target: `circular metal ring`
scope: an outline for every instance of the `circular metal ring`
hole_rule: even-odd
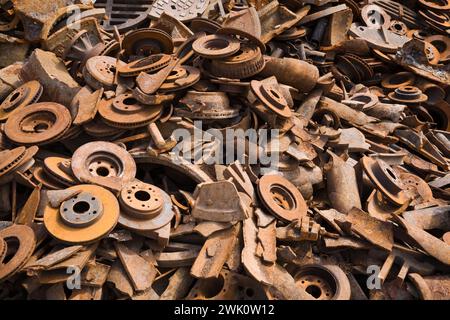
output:
[[[33,144],[42,145],[50,143],[61,137],[70,127],[72,119],[69,110],[61,104],[49,102],[43,102],[30,105],[25,108],[14,111],[8,118],[5,125],[5,133],[8,138],[15,143],[27,145]]]
[[[218,59],[227,57],[232,55],[236,53],[240,48],[240,42],[236,39],[229,36],[213,34],[201,37],[194,41],[192,48],[196,54],[205,58],[212,59]]]
[[[144,232],[158,229],[170,223],[174,215],[172,208],[172,203],[169,195],[159,188],[155,186],[138,181],[133,181],[123,187],[119,197],[123,210],[119,218],[119,224],[132,230]]]
[[[258,180],[258,192],[261,200],[266,208],[273,214],[281,219],[289,222],[295,219],[300,219],[307,214],[307,206],[305,201],[299,190],[288,180],[281,176],[277,175],[265,175]]]
[[[0,283],[13,275],[23,267],[31,256],[36,246],[36,240],[34,232],[31,228],[25,225],[14,225],[11,226],[4,229],[0,230],[0,240],[4,240],[6,243],[7,250],[14,250],[14,247],[9,248],[7,240],[12,239],[19,243],[16,250],[10,259],[4,264],[4,259],[8,253],[4,253],[3,258],[0,254]]]
[[[5,99],[0,106],[0,121],[8,118],[12,111],[22,108],[28,105],[36,103],[40,98],[42,94],[43,90],[43,86],[37,81],[33,80],[24,84],[10,93]]]
[[[101,214],[96,214],[96,218],[87,223],[83,226],[79,225],[75,226],[73,224],[75,216],[67,216],[63,219],[59,208],[54,208],[47,205],[44,211],[44,224],[48,232],[55,238],[63,242],[73,244],[88,244],[99,240],[104,237],[112,231],[116,225],[118,220],[120,211],[118,201],[114,194],[102,187],[94,185],[78,185],[69,188],[66,190],[81,191],[77,198],[83,193],[87,196],[96,200],[90,202],[89,205],[95,205],[95,203],[100,202],[103,209]],[[66,202],[68,210],[73,198],[63,203],[61,207],[66,208]],[[73,203],[74,207],[78,202],[76,199]],[[67,223],[67,219],[72,223]],[[78,214],[75,210],[74,215]]]
[[[97,141],[84,144],[75,151],[72,157],[71,166],[74,175],[79,181],[97,184],[115,190],[120,190],[122,185],[134,179],[136,172],[136,165],[131,155],[124,149],[113,143],[102,141]]]

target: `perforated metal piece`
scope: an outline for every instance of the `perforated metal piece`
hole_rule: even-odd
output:
[[[159,18],[163,12],[172,16],[181,21],[188,21],[195,18],[203,13],[206,9],[209,3],[209,0],[188,0],[184,1],[168,0],[157,0],[153,5],[150,13],[150,17],[155,18]]]

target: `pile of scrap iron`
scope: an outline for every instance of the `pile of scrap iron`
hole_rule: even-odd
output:
[[[423,0],[397,1],[381,0],[153,0],[19,0],[0,0],[0,299],[113,300],[225,299],[356,300],[450,300],[450,1]]]

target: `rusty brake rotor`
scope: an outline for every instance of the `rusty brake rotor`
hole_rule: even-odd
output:
[[[171,55],[165,54],[155,54],[150,56],[130,63],[119,68],[119,74],[124,77],[130,77],[139,75],[141,72],[145,72],[152,73],[157,71],[165,67],[170,63],[171,59]]]
[[[105,123],[112,127],[121,128],[136,128],[144,126],[153,121],[156,121],[161,114],[162,109],[162,105],[147,106],[142,104],[135,99],[131,93],[126,93],[110,100],[102,100],[99,105],[98,110],[99,114]]]
[[[114,194],[104,188],[94,185],[77,185],[66,190],[79,190],[82,192],[60,204],[60,208],[54,208],[49,205],[47,205],[44,211],[44,224],[48,232],[57,239],[63,242],[73,244],[87,244],[99,240],[108,234],[116,226],[118,219],[120,210],[118,201]]]
[[[292,221],[295,219],[300,219],[307,214],[307,206],[305,201],[299,190],[288,180],[281,176],[277,175],[265,175],[258,180],[258,192],[265,207],[273,214],[286,221]]]
[[[70,171],[70,159],[59,157],[46,157],[44,160],[44,169],[47,174],[51,176],[58,181],[65,185],[73,185],[77,183],[73,175],[69,174],[60,167],[64,164]]]
[[[0,283],[14,274],[22,268],[31,256],[36,246],[36,240],[34,232],[31,228],[25,225],[13,225],[4,229],[0,230],[0,240],[4,241],[6,252],[3,256],[0,253]],[[8,245],[8,240],[13,240],[17,243],[17,247]],[[11,258],[4,264],[4,259],[11,254]]]
[[[267,84],[261,82],[256,80],[252,80],[250,84],[252,91],[265,106],[275,113],[281,117],[285,118],[289,118],[291,115],[291,111],[287,102],[280,91],[274,86]]]
[[[116,190],[120,190],[122,185],[134,179],[136,172],[136,164],[130,154],[124,149],[112,143],[103,141],[95,141],[83,145],[74,152],[71,163],[72,172],[79,181],[85,183],[92,183]]]
[[[119,199],[122,210],[119,220],[119,224],[134,231],[140,231],[144,232],[158,229],[168,224],[172,219],[174,215],[172,208],[172,203],[169,195],[159,188],[153,185],[134,180],[126,185],[125,184],[119,195]]]
[[[36,103],[42,95],[43,89],[42,85],[37,81],[33,80],[24,84],[10,93],[0,106],[0,121],[7,119],[10,114],[15,110],[22,108],[28,105]]]
[[[408,85],[409,86],[404,86],[397,88],[392,92],[389,93],[388,96],[391,100],[402,103],[407,104],[414,104],[423,102],[427,101],[428,97],[418,88],[417,87]]]
[[[229,36],[213,34],[204,36],[197,39],[193,42],[192,47],[195,53],[200,56],[205,58],[212,59],[218,59],[227,57],[232,55],[237,52],[240,48],[240,42],[236,39]]]
[[[168,54],[172,54],[174,47],[172,39],[169,34],[161,30],[152,28],[148,28],[146,29],[140,29],[127,33],[124,37],[122,43],[122,47],[126,54],[130,56],[141,56],[146,57],[155,54],[163,53]]]
[[[187,88],[197,83],[200,79],[200,70],[194,67],[188,66],[176,66],[171,72],[159,89],[162,92],[170,92],[182,90]]]
[[[15,143],[20,144],[29,145],[33,144],[42,145],[50,143],[59,139],[70,127],[72,120],[70,113],[66,107],[60,104],[51,102],[43,102],[30,105],[13,113],[9,116],[5,126],[5,133],[8,138]]]
[[[116,70],[122,68],[125,64],[124,62],[112,57],[106,56],[95,56],[87,60],[85,67],[83,69],[83,75],[87,84],[93,88],[97,90],[103,87],[107,90],[112,90],[115,84]]]

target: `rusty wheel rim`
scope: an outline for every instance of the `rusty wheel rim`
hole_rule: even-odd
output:
[[[71,164],[72,172],[79,181],[92,183],[107,187],[121,189],[121,185],[128,182],[134,178],[136,173],[136,165],[131,155],[124,149],[111,142],[97,141],[85,144],[78,148],[73,154]]]
[[[44,211],[44,224],[48,232],[57,239],[63,242],[73,244],[87,244],[98,240],[104,237],[116,226],[119,215],[119,204],[114,194],[102,187],[93,185],[79,185],[68,188],[68,190],[81,190],[80,197],[76,196],[63,202],[59,208],[54,208],[47,206]],[[69,222],[73,222],[74,216],[76,219],[76,214],[81,214],[87,221],[83,220],[83,222],[77,225]],[[63,213],[65,208],[69,211],[72,209],[74,213],[73,217],[67,216],[63,218],[61,214],[61,207]],[[95,206],[101,204],[99,208]],[[94,215],[93,211],[97,211]]]
[[[59,138],[69,129],[72,120],[70,113],[67,108],[60,104],[49,102],[44,102],[30,105],[26,108],[24,108],[12,113],[9,117],[5,125],[5,133],[8,138],[15,143],[27,145],[33,144],[40,145],[47,144]]]
[[[159,188],[153,185],[144,183],[139,181],[134,181],[125,185],[121,191],[119,197],[119,201],[122,209],[123,209],[119,219],[119,224],[130,229],[137,231],[148,231],[158,229],[168,224],[172,219],[174,215],[172,208],[172,203],[169,195]]]
[[[114,99],[101,101],[98,108],[98,111],[101,117],[106,124],[112,127],[119,128],[138,128],[146,125],[153,121],[156,121],[161,114],[162,109],[162,105],[148,106],[139,103],[130,92],[119,96]]]
[[[265,175],[258,180],[258,191],[261,199],[266,208],[273,214],[286,221],[292,221],[295,219],[301,219],[301,217],[305,216],[307,212],[307,205],[300,192],[289,180],[277,175]]]
[[[37,102],[41,96],[43,91],[42,85],[37,81],[33,80],[24,84],[12,92],[8,95],[0,106],[0,120],[4,120],[8,118],[10,114],[14,111],[22,108],[29,105]]]
[[[35,234],[31,228],[25,225],[13,225],[0,231],[0,240],[4,240],[7,244],[8,239],[14,238],[19,243],[17,250],[14,254],[12,258],[5,264],[3,263],[4,259],[7,255],[6,252],[0,260],[0,282],[11,276],[20,270],[25,264],[28,260],[32,254],[35,248],[36,244]]]

